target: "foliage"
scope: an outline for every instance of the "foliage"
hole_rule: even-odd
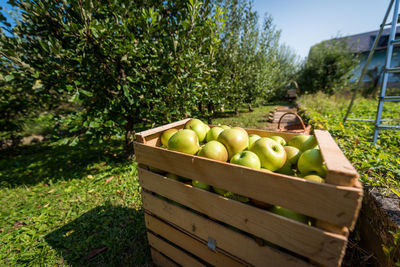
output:
[[[151,263],[146,236],[143,211],[141,207],[140,189],[137,176],[137,163],[130,161],[121,163],[117,155],[122,149],[121,143],[114,143],[113,150],[103,146],[96,146],[81,142],[79,146],[72,147],[53,143],[23,147],[13,151],[8,151],[0,156],[0,250],[0,266],[7,266],[84,266],[98,266],[105,263],[117,266],[142,265]]]
[[[8,1],[21,10],[23,21],[10,30],[14,36],[1,35],[0,44],[3,59],[9,75],[4,78],[7,83],[12,79],[16,83],[12,88],[18,88],[29,96],[38,95],[42,103],[57,102],[66,98],[81,105],[85,116],[83,124],[87,134],[93,135],[99,139],[106,134],[126,133],[127,149],[131,150],[133,131],[136,124],[148,121],[158,123],[189,116],[206,89],[204,83],[211,79],[213,56],[219,42],[218,34],[222,26],[221,9],[193,0],[187,2],[157,2],[117,1],[100,4],[92,0],[82,1],[49,1]]]
[[[382,249],[385,255],[387,256],[390,266],[394,266],[399,267],[400,265],[400,261],[394,262],[396,256],[400,256],[395,254],[399,254],[400,242],[400,230],[396,230],[396,232],[390,231],[389,232],[393,237],[393,242],[392,246],[387,246],[383,244],[382,245]]]
[[[314,93],[318,91],[321,91],[328,94],[332,94],[345,87],[348,86],[354,70],[358,63],[358,57],[352,53],[349,46],[344,38],[336,38],[336,39],[325,41],[313,46],[310,50],[309,54],[299,73],[298,83],[300,88],[303,93]]]
[[[348,121],[344,126],[342,120],[348,107],[349,97],[337,95],[333,96],[329,96],[325,94],[319,93],[314,95],[305,95],[300,98],[299,102],[305,109],[307,113],[306,115],[312,124],[316,129],[326,129],[331,133],[342,150],[360,174],[360,178],[364,183],[375,186],[398,190],[400,187],[400,171],[398,167],[400,163],[400,133],[396,131],[380,131],[380,136],[376,144],[372,144],[372,140],[374,127],[373,123],[367,122]],[[371,119],[375,119],[378,100],[372,99],[360,98],[356,100],[351,117],[356,118]],[[382,118],[388,120],[384,123],[395,125],[400,123],[398,112],[400,108],[400,103],[384,103]]]
[[[220,76],[216,80],[217,86],[225,92],[225,103],[227,107],[232,107],[237,111],[244,102],[248,105],[251,112],[253,104],[261,103],[265,103],[272,98],[281,87],[289,82],[291,78],[289,74],[296,62],[289,60],[288,53],[279,44],[280,32],[276,28],[270,15],[265,14],[263,25],[259,29],[258,14],[253,9],[252,2],[232,0],[230,1],[225,1],[223,6],[226,11],[226,30],[222,36],[221,46],[217,58],[217,64]]]

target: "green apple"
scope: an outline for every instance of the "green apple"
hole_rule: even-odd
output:
[[[283,167],[286,161],[286,153],[282,145],[273,140],[269,138],[263,137],[256,141],[253,145],[251,151],[253,152],[259,157],[262,167],[272,171],[275,171]]]
[[[168,146],[168,142],[171,136],[177,132],[178,130],[174,128],[170,129],[169,129],[163,132],[161,136],[161,141],[162,145],[166,147]]]
[[[296,165],[299,158],[301,154],[301,152],[298,148],[291,146],[285,146],[284,148],[286,152],[287,156],[287,161],[289,161],[292,165]]]
[[[325,183],[325,179],[324,179],[321,177],[317,175],[313,174],[309,175],[307,175],[303,177],[303,178],[307,180],[321,183]]]
[[[151,166],[148,166],[149,170],[156,173],[164,175],[166,172],[162,170],[155,168]]]
[[[195,154],[197,153],[200,147],[199,142],[199,140],[196,133],[192,130],[188,129],[182,129],[184,130],[180,130],[173,135],[171,137],[168,142],[168,149],[194,155]]]
[[[238,126],[234,127],[231,129],[236,129],[242,131],[242,133],[248,137],[248,134],[246,130],[240,127],[236,127]]]
[[[289,175],[294,175],[293,167],[294,168],[296,168],[297,161],[301,154],[301,152],[298,148],[290,146],[284,146],[284,147],[287,157],[286,161],[283,167],[276,171],[279,173]]]
[[[294,172],[292,168],[292,163],[291,165],[290,161],[286,160],[285,164],[279,169],[276,172],[287,175],[294,175]]]
[[[208,191],[210,191],[211,187],[208,185],[199,181],[193,180],[192,181],[192,185],[195,187]]]
[[[176,180],[182,182],[186,182],[191,181],[191,179],[185,178],[181,176],[171,173],[167,173],[165,176],[171,179]]]
[[[297,165],[297,167],[300,172],[303,176],[316,173],[318,175],[322,177],[326,177],[326,170],[327,172],[325,165],[323,164],[323,160],[319,149],[310,149],[305,151],[300,155]]]
[[[255,153],[246,150],[246,151],[239,152],[237,153],[231,158],[230,163],[231,163],[248,167],[250,168],[259,169],[261,168],[261,163],[258,157]]]
[[[270,210],[271,212],[284,217],[295,220],[302,223],[307,224],[308,224],[308,220],[307,216],[300,214],[285,208],[283,208],[279,206],[273,206]]]
[[[220,195],[225,197],[228,198],[242,202],[249,202],[250,200],[250,199],[244,196],[239,195],[226,190],[221,189],[216,187],[213,187],[214,192],[215,192]]]
[[[224,145],[221,143],[217,141],[214,140],[207,143],[201,147],[198,153],[198,156],[206,157],[212,159],[226,162],[228,159],[228,152]]]
[[[257,140],[261,138],[260,136],[255,134],[251,134],[250,136],[249,134],[249,142],[248,149],[250,150],[252,146]]]
[[[270,138],[277,142],[283,146],[287,145],[286,144],[286,143],[285,139],[280,136],[270,136],[272,137],[268,137]]]
[[[228,159],[230,160],[233,155],[237,153],[242,151],[248,147],[248,138],[247,131],[245,134],[242,130],[236,129],[226,129],[220,133],[217,140],[221,143],[227,148],[228,154]]]
[[[227,129],[231,129],[231,127],[227,125],[219,125],[217,126],[225,130]]]
[[[207,128],[208,126],[198,119],[191,119],[185,124],[184,129],[190,129],[194,131],[197,135],[199,140],[199,142],[203,142],[206,136],[208,128]]]
[[[299,150],[303,152],[307,150],[311,149],[318,145],[317,142],[316,138],[312,135],[306,135],[302,134],[304,135],[299,135],[294,137],[289,140],[288,145],[291,146],[298,148]]]
[[[208,132],[211,128],[206,124],[205,123],[206,129],[207,132],[206,133],[206,136]]]
[[[213,140],[217,140],[217,139],[219,135],[224,129],[220,127],[216,126],[212,128],[207,132],[206,138],[206,142],[209,142]]]

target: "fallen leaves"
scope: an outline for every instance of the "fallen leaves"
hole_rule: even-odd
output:
[[[106,180],[105,184],[107,184],[115,177],[113,176],[112,176],[107,179]]]
[[[97,248],[96,248],[90,251],[88,255],[87,254],[87,259],[90,259],[103,252],[107,250],[108,248],[105,246]]]

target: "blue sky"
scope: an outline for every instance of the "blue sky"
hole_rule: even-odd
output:
[[[254,0],[254,8],[259,12],[261,21],[264,13],[267,12],[271,14],[278,29],[282,29],[281,41],[291,47],[299,56],[303,57],[307,56],[310,47],[319,42],[339,35],[343,36],[361,33],[378,29],[390,0],[289,0]],[[0,6],[6,6],[6,0],[0,0]]]
[[[271,14],[278,29],[282,29],[281,40],[288,45],[299,55],[303,58],[307,56],[310,47],[318,42],[329,39],[338,35],[344,36],[366,32],[374,30],[378,30],[388,6],[389,0],[307,0],[254,0],[254,6],[261,18],[265,12]],[[392,20],[390,15],[389,20]]]

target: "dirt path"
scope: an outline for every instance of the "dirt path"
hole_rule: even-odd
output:
[[[280,119],[285,113],[290,112],[297,113],[297,109],[295,107],[289,106],[277,106],[274,110],[270,112],[268,116],[268,120],[269,122],[265,128],[267,130],[277,130],[278,128],[278,124]],[[293,115],[289,114],[284,117],[283,118],[281,122],[280,127],[284,128],[289,125],[298,124],[298,120],[295,115]]]

